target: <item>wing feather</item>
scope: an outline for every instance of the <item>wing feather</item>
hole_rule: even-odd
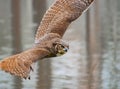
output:
[[[88,6],[95,0],[56,0],[56,2],[48,9],[43,18],[41,22],[39,27],[38,28],[35,39],[35,41],[40,40],[41,37],[48,33],[55,32],[53,33],[57,33],[62,36],[63,36],[64,33],[67,28],[71,22],[78,18],[82,13],[84,10],[88,8]]]
[[[38,60],[39,58],[41,59],[48,55],[49,53],[48,51],[42,48],[33,48],[31,49],[30,49],[21,53],[11,56],[6,58],[1,61],[0,62],[0,69],[10,73],[11,74],[18,76],[22,78],[26,78],[25,79],[29,77],[29,74],[31,70],[31,64]]]
[[[59,12],[61,8],[62,8],[60,4],[59,6],[59,1],[57,1],[48,9],[43,17],[43,18],[38,28],[36,35],[35,40],[37,40],[43,36],[44,36],[45,32],[46,34],[46,29],[47,29],[50,23],[56,14],[57,12],[58,14],[58,10]]]

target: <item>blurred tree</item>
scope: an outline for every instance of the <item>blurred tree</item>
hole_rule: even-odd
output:
[[[36,89],[41,89],[39,88],[44,89],[50,89],[51,87],[51,62],[48,58],[47,60],[43,59],[45,60],[40,60],[38,64],[38,68],[37,72],[38,70],[37,76],[38,74],[37,81],[37,85]],[[34,23],[38,24],[37,25],[35,28],[37,29],[42,18],[46,10],[46,0],[33,0],[33,4],[34,14]]]
[[[13,37],[12,36],[13,42],[13,54],[14,54],[18,53],[22,51],[21,40],[21,36],[20,21],[20,0],[12,0],[11,3],[12,18],[12,25],[11,23],[12,27],[11,25],[12,29],[12,35]],[[14,77],[14,86],[13,84],[14,88],[15,89],[22,89],[22,80],[17,77]]]
[[[101,82],[100,84],[101,80],[101,68],[102,64],[101,55],[101,32],[99,24],[99,5],[97,0],[96,0],[94,6],[93,10],[95,11],[93,12],[91,9],[92,14],[95,13],[93,14],[95,15],[91,15],[90,11],[87,12],[86,19],[87,20],[86,23],[87,31],[85,32],[87,32],[86,36],[87,40],[86,39],[87,43],[87,48],[88,64],[88,71],[89,75],[88,82],[88,89],[101,89]]]

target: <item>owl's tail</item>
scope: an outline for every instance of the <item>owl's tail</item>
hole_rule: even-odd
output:
[[[27,78],[30,79],[30,76],[29,75],[31,70],[33,70],[31,66],[32,62],[27,60],[28,61],[18,60],[20,59],[16,56],[18,55],[13,55],[15,56],[12,56],[2,60],[1,62],[0,60],[0,69],[13,75],[18,76],[25,79]]]

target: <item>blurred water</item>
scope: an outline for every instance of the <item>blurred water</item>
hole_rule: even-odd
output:
[[[85,34],[86,36],[85,25],[85,14],[80,18],[70,25],[66,33],[65,32],[64,40],[68,41],[70,48],[68,52],[64,55],[60,57],[57,57],[49,59],[45,59],[45,60],[49,60],[51,61],[44,61],[41,63],[47,64],[47,62],[51,62],[50,66],[45,66],[45,68],[46,68],[50,67],[51,69],[49,75],[47,75],[47,78],[44,78],[43,83],[38,81],[40,80],[39,79],[43,73],[41,72],[39,76],[39,71],[44,70],[42,71],[47,71],[44,68],[42,69],[38,62],[33,65],[34,69],[35,69],[34,72],[31,72],[31,80],[26,80],[22,79],[22,80],[16,78],[7,73],[0,71],[0,89],[51,89],[87,89],[86,87],[88,82],[87,81],[88,73],[86,69],[87,69],[87,58],[86,45],[86,41]],[[103,60],[102,64],[101,77],[102,78],[100,86],[101,86],[101,89],[120,89],[120,84],[119,86],[120,80],[120,75],[119,77],[120,69],[120,60],[119,62],[120,55],[119,57],[120,52],[119,49],[120,45],[117,45],[117,56],[115,60],[114,57],[114,48],[115,46],[112,33],[113,31],[113,23],[111,17],[112,19],[113,14],[109,15],[110,14],[104,12],[108,11],[107,8],[102,7],[103,13],[105,14],[101,14],[101,18],[103,19],[101,27],[103,32],[104,40],[103,39],[102,54],[103,54],[101,60]],[[10,0],[0,0],[0,13],[1,11],[0,15],[0,59],[2,59],[11,55],[14,48],[12,46],[12,40],[13,42],[11,27],[12,16],[10,6],[11,8]],[[21,0],[21,2],[23,6],[21,6],[21,23],[20,27],[21,31],[21,41],[23,50],[25,50],[33,46],[34,40],[34,36],[36,23],[33,22],[33,15],[31,15],[35,12],[32,10],[32,2],[29,0]],[[120,20],[118,19],[116,24],[120,24]],[[50,1],[46,0],[49,2],[48,5],[54,1]],[[44,86],[48,86],[48,88],[43,88]],[[38,84],[43,84],[43,86],[40,85],[40,88]],[[108,14],[108,18],[104,17]],[[118,44],[120,41],[118,40],[117,40]],[[119,25],[116,26],[118,26],[119,29]],[[119,18],[119,13],[118,16]]]

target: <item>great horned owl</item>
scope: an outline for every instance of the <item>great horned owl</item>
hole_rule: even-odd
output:
[[[48,57],[54,57],[60,55],[62,55],[66,53],[69,47],[68,48],[68,44],[62,40],[62,36],[63,36],[66,30],[70,23],[77,19],[82,13],[83,11],[89,7],[89,5],[95,0],[56,0],[54,4],[48,9],[43,18],[41,22],[39,27],[38,28],[35,39],[35,43],[33,47],[27,50],[15,55],[5,58],[1,61],[0,62],[0,69],[22,78],[29,78],[29,74],[31,70],[33,70],[32,66],[30,65],[40,59],[42,59]]]

